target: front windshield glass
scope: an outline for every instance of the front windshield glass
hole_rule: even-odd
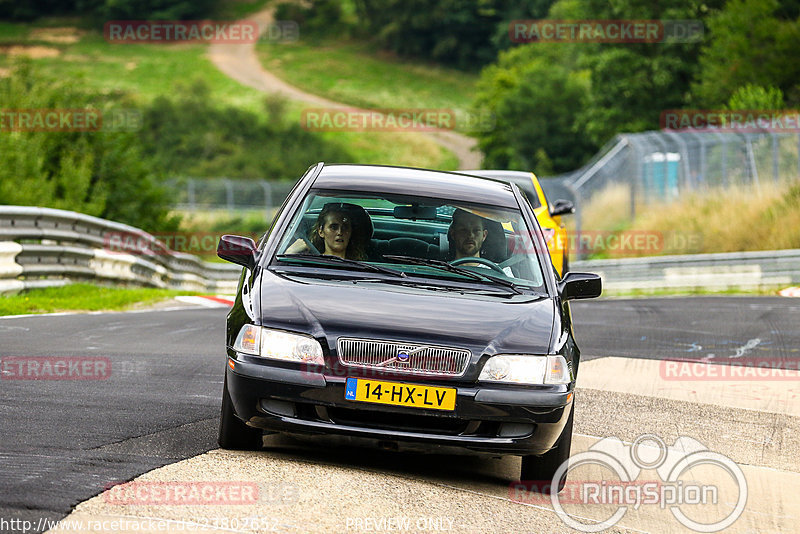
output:
[[[313,267],[317,269],[353,269],[400,275],[405,281],[434,280],[438,283],[458,281],[544,291],[544,279],[532,236],[519,210],[444,199],[405,195],[389,195],[311,190],[281,238],[275,261],[282,267],[292,266]]]

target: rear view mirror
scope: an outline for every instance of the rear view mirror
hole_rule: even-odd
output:
[[[602,292],[602,282],[600,276],[592,273],[568,272],[562,280],[558,284],[558,290],[563,300],[582,299],[599,297]]]
[[[432,206],[422,206],[415,204],[408,206],[395,206],[393,213],[394,217],[400,219],[410,219],[414,220],[419,219],[436,219],[437,215],[437,208]]]
[[[217,250],[217,254],[220,258],[245,267],[251,270],[255,267],[256,261],[256,245],[252,238],[233,235],[223,235],[220,239]]]
[[[566,214],[570,214],[575,212],[575,208],[573,202],[568,200],[560,199],[552,203],[550,210],[551,216],[557,216]]]

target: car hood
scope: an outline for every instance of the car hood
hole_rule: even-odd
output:
[[[376,282],[328,281],[296,277],[288,278],[266,271],[261,285],[260,304],[262,325],[297,332],[306,332],[319,339],[327,338],[329,348],[334,352],[339,336],[411,342],[468,348],[473,355],[505,353],[547,353],[554,323],[554,305],[552,299],[521,294],[512,298],[443,291]]]

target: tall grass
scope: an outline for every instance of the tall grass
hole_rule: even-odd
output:
[[[743,186],[686,195],[676,202],[669,204],[654,205],[642,210],[629,228],[636,231],[658,231],[668,236],[683,233],[687,239],[665,239],[664,254],[707,253],[800,248],[800,182],[789,185],[763,184],[759,187]]]
[[[659,239],[659,250],[635,249],[615,253],[613,257],[659,254],[686,254],[789,249],[800,248],[800,182],[789,183],[734,186],[684,194],[673,202],[638,205],[635,220],[630,220],[630,200],[627,186],[613,185],[596,194],[583,208],[581,231],[596,231],[607,235],[628,232],[632,234],[656,235]],[[570,229],[574,230],[574,219],[568,218]],[[609,257],[602,253],[589,257]]]

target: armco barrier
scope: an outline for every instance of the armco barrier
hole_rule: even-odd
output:
[[[651,291],[657,289],[666,289],[680,291],[702,290],[717,291],[743,289],[766,289],[800,284],[800,249],[785,250],[644,257],[640,258],[576,261],[571,263],[571,270],[593,272],[602,276],[604,289],[610,293],[637,290]]]
[[[236,288],[242,267],[226,263],[207,263],[192,255],[170,251],[154,237],[133,227],[73,212],[47,208],[0,206],[0,293],[13,292],[28,288],[64,285],[73,280],[97,279],[109,282],[217,293],[233,293]],[[604,289],[610,293],[637,290],[669,289],[678,291],[699,289],[703,290],[750,289],[800,285],[800,249],[788,250],[645,257],[641,258],[579,261],[572,262],[571,270],[593,272],[602,275]],[[146,242],[145,255],[140,249],[134,254],[107,250],[106,236],[117,233],[137,234],[137,247]]]
[[[227,263],[207,263],[192,255],[170,251],[157,239],[143,231],[130,226],[74,212],[47,208],[16,206],[0,206],[0,293],[16,292],[26,288],[59,286],[78,280],[99,280],[104,282],[217,293],[231,293],[235,291],[242,267]],[[138,250],[108,251],[107,235],[136,234]]]

